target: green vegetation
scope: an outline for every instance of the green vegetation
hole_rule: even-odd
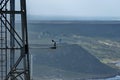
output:
[[[116,40],[103,38],[89,37],[74,35],[70,38],[68,38],[73,40],[74,41],[70,41],[67,43],[73,44],[77,44],[81,46],[89,52],[94,56],[100,60],[101,62],[109,65],[113,67],[116,67],[114,63],[113,65],[113,61],[115,64],[115,61],[120,62],[120,42]]]
[[[88,37],[87,37],[74,35],[70,38],[76,41],[72,42],[74,44],[78,44],[84,48],[84,49],[88,50],[88,51],[99,59],[101,60],[105,59],[116,60],[120,60],[120,42],[116,41],[111,39],[112,40],[103,38]],[[71,43],[70,41],[69,43]]]

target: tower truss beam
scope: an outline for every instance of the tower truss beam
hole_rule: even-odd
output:
[[[0,14],[21,14],[25,12],[22,11],[0,11]]]
[[[30,73],[29,58],[29,54],[28,39],[27,24],[26,7],[26,0],[0,0],[0,80],[30,80]],[[19,6],[16,7],[16,4],[17,6],[19,2]]]

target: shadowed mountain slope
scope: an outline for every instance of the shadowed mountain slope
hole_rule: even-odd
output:
[[[81,47],[77,45],[71,45],[66,44],[62,45],[55,50],[45,49],[37,50],[39,49],[32,50],[31,52],[35,55],[34,62],[37,66],[44,65],[45,65],[56,68],[61,69],[66,71],[70,71],[80,73],[94,74],[97,75],[111,75],[109,76],[116,74],[117,74],[117,70],[114,69],[102,63],[96,58],[87,51]],[[36,54],[37,53],[39,54]]]

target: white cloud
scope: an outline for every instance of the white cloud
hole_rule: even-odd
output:
[[[120,5],[120,0],[28,0],[28,8],[29,14],[33,15],[48,16],[111,16],[116,17],[120,16],[120,12],[119,7],[120,7],[119,3]]]

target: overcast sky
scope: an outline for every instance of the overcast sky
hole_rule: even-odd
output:
[[[63,16],[70,17],[68,16],[73,17],[120,17],[120,0],[27,0],[27,7],[28,13],[29,15],[38,16],[59,16],[57,17]]]

